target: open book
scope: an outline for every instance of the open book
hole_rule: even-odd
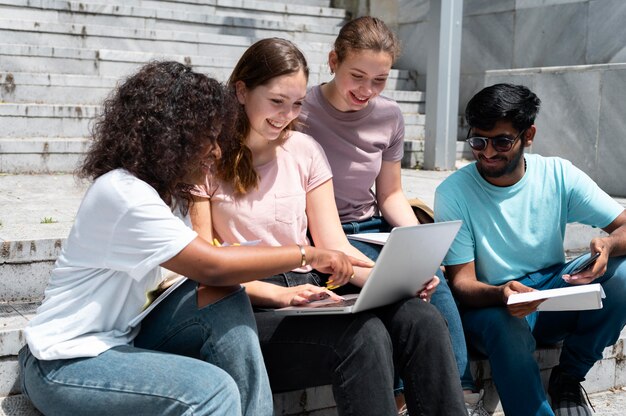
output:
[[[568,311],[583,310],[602,309],[602,299],[606,297],[601,285],[597,283],[593,284],[579,285],[553,289],[535,291],[531,292],[514,294],[509,297],[507,304],[512,304],[532,301],[536,300],[545,299],[538,307],[538,311]]]

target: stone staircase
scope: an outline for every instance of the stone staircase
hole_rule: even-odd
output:
[[[310,86],[331,78],[325,60],[340,26],[348,19],[347,11],[329,7],[329,1],[310,2],[218,0],[211,1],[187,0],[154,1],[144,0],[116,1],[0,0],[0,148],[0,172],[9,173],[37,172],[71,172],[86,149],[90,121],[98,111],[100,102],[119,80],[147,61],[155,59],[172,59],[192,65],[196,69],[225,82],[241,53],[258,38],[277,36],[292,40],[304,51],[311,68]],[[408,140],[423,140],[424,110],[423,92],[416,91],[414,78],[409,71],[393,69],[386,94],[400,103],[406,118]],[[423,146],[409,145],[413,153],[420,151]]]
[[[22,330],[42,297],[50,270],[63,245],[85,187],[66,174],[73,171],[88,145],[90,121],[99,110],[99,104],[119,80],[151,59],[171,59],[190,64],[197,70],[225,81],[236,61],[248,45],[263,37],[277,36],[293,40],[307,56],[311,69],[310,86],[331,78],[325,60],[339,28],[348,17],[346,10],[331,8],[329,0],[297,0],[265,1],[243,0],[111,0],[64,1],[58,0],[0,0],[0,244],[0,416],[38,414],[20,393],[16,357],[23,343]],[[415,166],[423,149],[424,123],[424,93],[416,91],[415,76],[410,70],[393,69],[384,94],[399,102],[405,117],[407,136],[405,166]],[[335,415],[333,396],[328,386],[275,395],[276,415]],[[605,352],[606,358],[594,368],[593,379],[586,386],[591,393],[626,384],[626,374],[622,366],[624,333],[618,344]],[[447,173],[405,171],[402,176],[409,196],[430,201],[435,187]],[[585,247],[594,231],[584,227],[573,226],[567,230],[571,240],[568,248],[574,252]],[[537,356],[546,371],[554,365],[556,352],[540,350]],[[486,361],[475,359],[474,369],[489,388],[489,371]],[[488,398],[495,407],[498,398],[491,386]]]
[[[0,195],[0,340],[0,415],[19,415],[38,414],[20,393],[16,356],[24,342],[22,330],[40,302],[52,266],[61,249],[85,187],[66,174],[74,170],[88,146],[90,124],[102,101],[121,79],[152,59],[171,59],[191,65],[196,70],[225,81],[243,51],[257,39],[275,36],[292,40],[304,51],[311,69],[310,86],[331,78],[326,62],[328,53],[339,29],[350,16],[345,10],[330,7],[329,0],[293,0],[271,1],[239,0],[130,0],[122,1],[0,0],[0,180],[2,184]],[[410,71],[393,69],[385,93],[400,103],[406,118],[407,139],[423,140],[424,109],[423,93],[416,90],[415,78]],[[305,410],[319,413],[334,408],[331,390],[320,388],[276,396],[278,414],[298,414]]]

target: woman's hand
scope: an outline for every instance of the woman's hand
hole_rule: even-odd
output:
[[[433,279],[430,280],[423,289],[416,294],[416,296],[423,300],[429,303],[432,296],[440,282],[440,280],[437,276],[433,276]]]
[[[290,287],[283,287],[280,294],[276,300],[278,302],[277,307],[296,306],[303,305],[315,301],[327,299],[342,300],[343,298],[337,295],[328,289],[310,284],[301,285]]]
[[[354,271],[353,266],[368,268],[373,267],[374,263],[368,260],[363,260],[347,255],[340,251],[323,249],[310,246],[306,246],[306,253],[307,263],[317,270],[323,273],[330,274],[328,282],[337,287],[344,285],[354,278]]]

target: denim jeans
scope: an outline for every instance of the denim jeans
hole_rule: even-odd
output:
[[[416,298],[412,298],[383,307],[354,314],[303,316],[284,316],[261,310],[255,314],[262,348],[272,387],[275,392],[332,384],[337,410],[340,416],[397,415],[393,392],[394,374],[399,374],[404,381],[407,405],[410,415],[438,415],[453,416],[466,414],[465,408],[445,322],[433,306]],[[327,276],[314,271],[310,273],[289,273],[273,276],[265,281],[283,286],[292,286],[308,283],[323,286]]]
[[[189,280],[171,294],[144,319],[141,330],[133,345],[124,345],[112,348],[95,357],[45,361],[36,359],[25,346],[19,356],[23,377],[23,391],[43,414],[66,415],[86,414],[93,415],[250,415],[272,415],[273,410],[271,393],[260,350],[250,302],[243,288],[208,306],[198,309],[196,301],[196,283]]]
[[[601,283],[606,294],[602,309],[586,311],[546,312],[536,312],[524,318],[516,318],[510,315],[505,307],[493,307],[462,310],[463,324],[470,343],[489,358],[493,378],[505,413],[509,416],[553,415],[542,385],[539,369],[533,355],[537,344],[551,344],[564,341],[558,366],[562,371],[582,381],[595,362],[601,359],[604,348],[615,343],[626,321],[626,256],[609,259],[607,272],[594,283]],[[586,254],[566,264],[559,264],[522,277],[519,281],[523,284],[540,290],[568,286],[561,277],[586,259]]]
[[[467,347],[460,316],[457,306],[446,280],[442,273],[439,269],[436,274],[439,278],[441,282],[437,288],[431,299],[431,303],[435,306],[447,321],[450,336],[453,350],[457,365],[458,371],[461,375],[461,384],[464,390],[476,390],[470,368]],[[391,229],[390,225],[381,217],[374,217],[369,220],[358,222],[351,222],[342,224],[343,229],[346,234],[351,234],[381,232],[389,232]],[[382,246],[349,239],[350,243],[371,259],[375,261],[379,256]]]

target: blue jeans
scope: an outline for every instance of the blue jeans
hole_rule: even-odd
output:
[[[476,389],[470,369],[467,347],[460,316],[457,306],[446,280],[442,273],[439,269],[436,274],[439,278],[441,282],[437,288],[431,299],[431,303],[438,309],[447,322],[454,354],[458,370],[461,377],[461,384],[464,390],[474,390]],[[346,234],[373,233],[374,232],[390,232],[391,226],[381,217],[373,217],[371,219],[359,222],[351,222],[342,224],[343,229]],[[350,243],[371,259],[375,261],[379,256],[382,246],[349,239]]]
[[[603,350],[617,341],[626,320],[626,256],[609,259],[607,272],[595,282],[601,283],[607,296],[601,310],[556,312],[536,312],[522,319],[511,316],[505,307],[492,307],[462,310],[463,323],[469,342],[488,357],[492,373],[505,413],[509,416],[553,415],[542,385],[539,369],[533,355],[537,343],[551,344],[564,341],[558,365],[562,371],[582,381],[595,362],[602,358]],[[584,255],[566,264],[559,264],[522,277],[519,281],[525,285],[539,290],[569,286],[560,276],[572,270],[589,256]]]
[[[272,398],[267,375],[263,363],[250,302],[243,288],[199,310],[196,301],[196,283],[188,280],[154,309],[143,321],[141,331],[133,345],[124,345],[112,348],[95,357],[45,361],[36,359],[25,346],[19,356],[23,379],[22,390],[43,414],[67,415],[85,414],[94,415],[221,415],[228,416],[244,414],[252,416],[273,414]]]

